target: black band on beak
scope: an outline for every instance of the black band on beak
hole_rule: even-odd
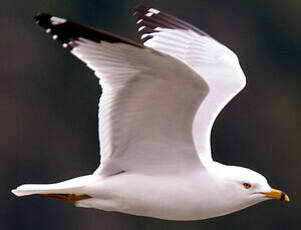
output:
[[[281,192],[281,196],[280,200],[282,201],[285,200],[285,195],[287,195],[283,192]]]

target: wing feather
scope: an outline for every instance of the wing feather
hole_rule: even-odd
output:
[[[194,119],[193,126],[193,136],[195,145],[200,158],[204,161],[212,159],[210,143],[211,129],[216,118],[225,105],[240,91],[244,88],[246,81],[243,71],[241,69],[237,56],[228,48],[215,40],[206,33],[183,21],[156,9],[143,6],[139,6],[136,10],[134,14],[138,18],[137,24],[142,28],[137,31],[142,34],[141,38],[144,42],[144,45],[176,58],[182,61],[195,71],[206,81],[209,86],[209,94],[199,108]]]
[[[103,175],[111,175],[123,171],[141,171],[145,173],[149,171],[159,173],[191,169],[195,167],[200,167],[201,163],[197,155],[192,136],[192,124],[195,113],[208,92],[208,87],[206,83],[197,73],[182,62],[170,56],[114,35],[102,31],[89,28],[63,19],[55,18],[55,23],[51,23],[51,15],[41,14],[35,18],[41,26],[50,30],[57,35],[56,39],[63,44],[68,44],[68,49],[94,71],[100,82],[103,91],[99,104],[99,133],[101,153],[101,163],[95,173]]]

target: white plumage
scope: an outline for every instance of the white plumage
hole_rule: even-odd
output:
[[[85,195],[85,198],[75,198],[76,205],[82,207],[92,207],[110,211],[118,211],[138,215],[177,220],[186,220],[203,219],[226,214],[246,207],[270,198],[290,200],[285,194],[277,190],[271,189],[266,180],[262,175],[245,168],[222,165],[212,160],[210,142],[211,129],[215,119],[224,106],[244,87],[246,81],[237,57],[232,51],[203,32],[185,22],[158,10],[141,6],[137,8],[136,14],[144,42],[143,46],[103,31],[97,31],[66,20],[44,14],[36,17],[40,25],[55,36],[73,54],[87,64],[99,79],[103,91],[99,105],[99,134],[101,150],[101,164],[94,174],[51,185],[22,185],[12,192],[18,196],[36,194],[55,195],[74,194],[78,196]]]

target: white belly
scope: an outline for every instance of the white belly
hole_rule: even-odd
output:
[[[213,202],[216,198],[214,193],[208,193],[207,190],[211,185],[210,181],[206,181],[199,173],[193,173],[182,175],[151,176],[130,174],[123,173],[115,176],[100,180],[92,186],[87,187],[87,194],[92,195],[92,199],[83,200],[78,202],[76,206],[95,208],[107,211],[116,211],[136,215],[153,217],[162,219],[177,220],[190,220],[203,219],[225,214],[226,210],[221,209],[220,205],[216,206]]]

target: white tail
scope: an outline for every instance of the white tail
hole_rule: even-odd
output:
[[[83,190],[85,186],[93,180],[95,180],[95,176],[91,175],[87,175],[89,176],[85,176],[79,177],[65,181],[59,183],[49,184],[28,184],[22,185],[11,191],[11,192],[17,196],[24,196],[38,194],[81,194],[84,192]]]

